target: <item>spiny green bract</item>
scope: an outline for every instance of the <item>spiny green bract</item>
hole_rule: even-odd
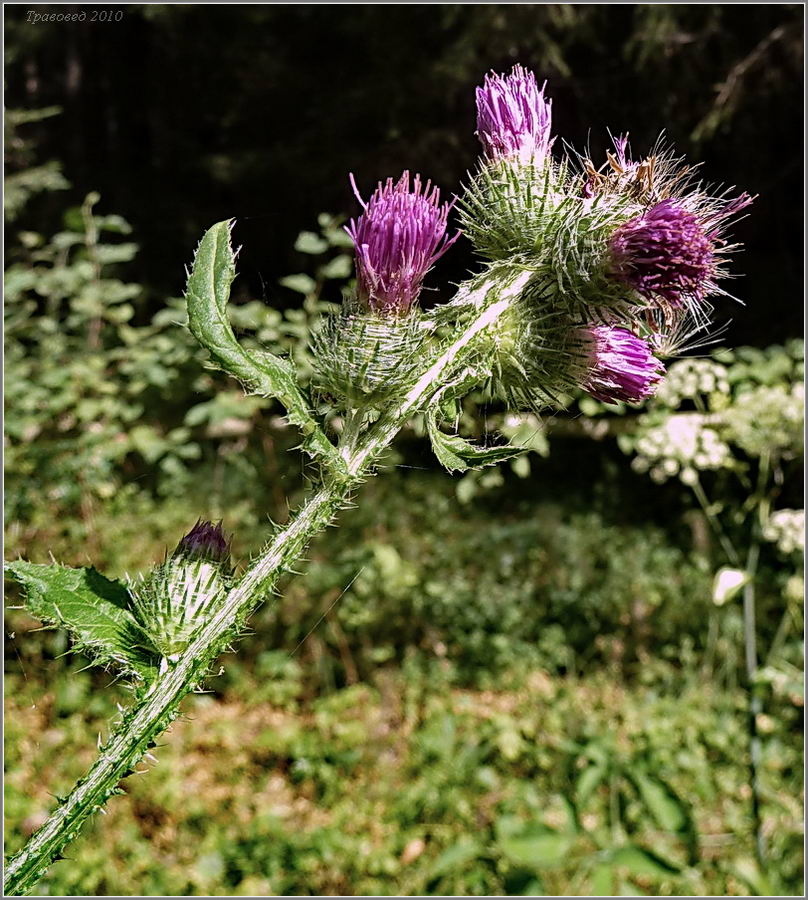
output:
[[[504,161],[483,161],[467,187],[460,204],[462,226],[480,255],[490,260],[512,260],[544,272],[559,285],[553,302],[581,319],[592,318],[592,312],[607,307],[614,309],[641,299],[609,278],[608,241],[615,228],[640,212],[642,208],[628,196],[586,198],[581,194],[579,180],[572,175],[566,162],[557,163],[548,158],[527,163]]]
[[[427,323],[419,310],[413,309],[405,316],[393,317],[358,311],[350,307],[325,319],[320,330],[313,335],[312,350],[315,359],[314,384],[317,389],[335,399],[338,405],[349,409],[363,405],[387,404],[401,396],[411,384],[416,373],[430,353],[430,343]]]
[[[525,285],[505,315],[486,334],[490,351],[491,391],[517,410],[558,404],[564,395],[576,391],[585,380],[591,364],[589,351],[581,337],[581,327],[597,324],[612,324],[617,320],[631,322],[640,332],[645,327],[638,314],[649,305],[638,293],[613,277],[609,240],[617,227],[642,211],[632,194],[585,197],[579,180],[566,161],[557,163],[548,156],[527,161],[510,160],[483,161],[460,202],[463,226],[478,252],[491,261],[486,277],[496,283],[520,272],[526,275]]]

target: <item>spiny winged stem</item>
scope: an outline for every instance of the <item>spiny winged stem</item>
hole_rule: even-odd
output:
[[[497,297],[479,309],[449,346],[418,376],[401,401],[376,421],[358,440],[351,440],[339,448],[341,464],[332,468],[321,485],[304,502],[291,522],[274,537],[225,599],[220,609],[200,628],[192,642],[172,665],[164,664],[164,669],[140,701],[125,713],[119,725],[101,749],[94,765],[19,853],[9,861],[4,874],[4,891],[8,894],[23,894],[34,886],[92,813],[101,809],[108,798],[119,791],[117,783],[129,773],[178,714],[179,705],[184,696],[201,683],[213,661],[237,635],[246,620],[275,585],[280,575],[294,564],[314,535],[325,529],[407,420],[427,403],[457,372],[462,370],[475,351],[475,337],[499,319],[525,281],[518,278],[502,289]]]

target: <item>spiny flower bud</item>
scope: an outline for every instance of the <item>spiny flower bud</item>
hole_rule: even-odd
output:
[[[544,85],[539,90],[534,73],[525,70],[521,65],[514,65],[510,75],[502,76],[493,73],[485,77],[483,86],[476,89],[477,122],[477,133],[485,154],[490,160],[507,159],[517,159],[522,162],[529,162],[535,158],[542,159],[548,155],[553,142],[550,136],[551,126],[551,102],[544,99]]]
[[[396,184],[389,178],[384,186],[380,183],[367,204],[362,199],[351,174],[351,181],[356,197],[365,210],[357,220],[352,220],[346,230],[355,243],[359,301],[373,312],[385,315],[400,315],[408,313],[418,298],[427,272],[458,238],[460,232],[449,238],[446,234],[448,216],[453,204],[448,202],[440,204],[440,190],[429,181],[423,186],[417,174],[410,189],[410,173],[406,170]]]
[[[216,609],[227,594],[232,573],[230,558],[230,546],[220,524],[199,520],[164,563],[158,566],[144,578],[130,586],[135,615],[160,651],[169,659],[186,648],[199,626]]]
[[[663,364],[654,356],[647,342],[626,329],[612,326],[588,326],[579,332],[588,351],[589,370],[582,387],[591,395],[602,402],[611,403],[619,401],[638,402],[652,396],[665,371]]]
[[[184,554],[191,558],[198,558],[217,562],[221,562],[229,557],[230,549],[220,523],[205,521],[200,519],[187,535],[183,537],[178,546],[177,552]]]

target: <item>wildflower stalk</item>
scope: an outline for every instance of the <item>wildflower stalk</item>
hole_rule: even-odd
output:
[[[755,588],[760,549],[759,524],[755,519],[751,529],[752,540],[744,563],[709,501],[698,477],[692,486],[693,491],[701,506],[704,513],[719,539],[729,562],[736,566],[743,566],[747,581],[743,590],[743,630],[747,699],[747,733],[749,744],[749,782],[751,798],[751,814],[756,860],[762,868],[766,863],[766,850],[761,808],[763,790],[761,781],[762,759],[762,749],[757,723],[763,708],[759,687],[757,683],[758,663]],[[751,499],[757,508],[760,518],[766,518],[770,501],[765,495],[765,483],[768,477],[769,463],[768,455],[764,454],[761,460],[757,490]]]
[[[440,389],[467,366],[476,353],[475,338],[502,317],[524,282],[518,279],[502,286],[490,282],[487,301],[443,352],[419,374],[401,401],[373,424],[367,431],[336,448],[342,462],[327,472],[321,485],[303,502],[291,522],[274,536],[220,606],[200,628],[189,646],[171,663],[165,660],[159,676],[137,703],[124,713],[120,724],[100,750],[99,758],[49,818],[5,868],[4,893],[16,895],[30,891],[69,842],[75,838],[84,821],[118,791],[118,781],[130,774],[158,737],[177,716],[181,700],[202,682],[214,660],[234,639],[249,616],[276,585],[279,577],[298,560],[313,537],[329,525],[410,417],[425,406]]]

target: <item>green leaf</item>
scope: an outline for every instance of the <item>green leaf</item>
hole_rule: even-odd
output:
[[[517,833],[499,836],[499,845],[503,853],[515,864],[532,868],[547,868],[559,865],[565,861],[572,843],[572,837],[568,834],[560,833],[542,824],[532,824]]]
[[[300,252],[315,255],[321,254],[327,250],[329,246],[328,242],[313,232],[307,231],[303,231],[298,236],[294,245],[294,249]]]
[[[188,280],[186,294],[189,328],[196,339],[206,348],[217,365],[242,381],[251,392],[264,396],[277,398],[286,408],[288,420],[302,429],[306,439],[304,446],[311,454],[327,458],[334,468],[344,468],[341,457],[312,416],[297,382],[294,367],[286,360],[265,351],[246,351],[235,338],[227,313],[230,288],[235,276],[235,255],[232,249],[230,235],[233,220],[218,223],[209,229],[200,242]]]
[[[775,893],[767,875],[761,869],[757,861],[749,857],[745,857],[736,860],[730,870],[758,896],[771,896]]]
[[[346,279],[351,275],[353,268],[353,263],[351,257],[347,255],[340,255],[328,262],[320,271],[320,275],[326,279]]]
[[[667,878],[679,872],[678,868],[650,851],[635,845],[626,845],[614,851],[611,855],[610,860],[613,865],[625,867],[633,875]]]
[[[594,791],[602,782],[607,772],[606,766],[599,764],[593,764],[586,767],[579,775],[576,784],[576,801],[579,806],[584,805]]]
[[[316,288],[316,283],[309,275],[302,273],[287,276],[279,280],[280,285],[304,295],[312,294]]]
[[[436,878],[458,869],[477,857],[482,849],[479,843],[470,837],[466,836],[460,839],[441,853],[434,862],[430,874],[430,878]]]
[[[436,422],[436,411],[434,407],[427,412],[426,419],[427,428],[434,453],[441,464],[450,472],[481,468],[520,455],[525,450],[511,445],[488,447],[482,447],[472,444],[457,434],[449,435],[442,431]]]
[[[604,864],[595,866],[592,872],[591,881],[591,892],[593,896],[614,896],[614,872],[612,866]]]
[[[579,400],[579,407],[582,413],[586,416],[595,416],[603,411],[603,406],[591,397],[587,396],[582,396]]]
[[[121,583],[109,580],[93,568],[74,569],[56,564],[42,565],[20,560],[4,564],[5,572],[24,587],[24,607],[34,616],[44,622],[66,628],[74,638],[79,648],[89,654],[100,664],[117,663],[130,673],[150,681],[157,673],[159,654],[130,611],[128,591]]]
[[[659,826],[668,831],[677,832],[685,830],[688,825],[688,814],[684,805],[666,783],[640,773],[632,773],[631,776],[647,808]]]

